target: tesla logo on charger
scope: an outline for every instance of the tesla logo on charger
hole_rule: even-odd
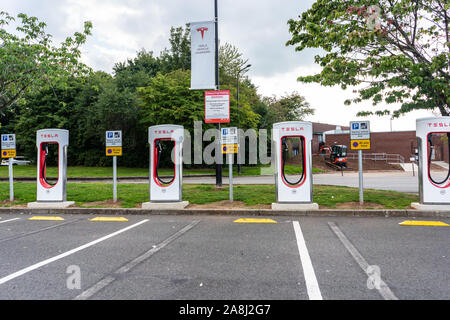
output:
[[[302,131],[305,129],[302,127],[292,127],[282,128],[284,127],[280,128],[283,130],[281,131],[293,131],[291,132],[298,131]]]
[[[440,122],[438,123],[428,123],[428,126],[431,127],[450,127],[450,123],[444,123]]]
[[[155,130],[154,133],[157,134],[167,134],[172,133],[175,131],[173,130]]]
[[[54,138],[58,137],[58,134],[41,134],[41,138]]]
[[[204,37],[204,32],[209,30],[207,29],[209,28],[203,27],[196,29],[196,31],[201,32],[201,36],[203,40]]]

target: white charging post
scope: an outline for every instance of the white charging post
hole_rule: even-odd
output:
[[[148,128],[148,140],[150,147],[149,183],[149,195],[150,201],[142,204],[142,209],[159,210],[163,209],[170,210],[184,209],[189,203],[188,201],[182,201],[182,178],[183,158],[182,149],[184,138],[184,127],[178,125],[166,124],[153,126]],[[160,173],[161,165],[163,158],[167,160],[169,154],[173,165],[173,170],[169,178]]]
[[[420,203],[412,203],[411,206],[416,209],[425,210],[450,210],[450,170],[449,168],[440,175],[432,172],[432,161],[435,154],[435,145],[440,139],[444,144],[448,144],[448,140],[450,135],[450,117],[434,117],[432,118],[422,118],[416,120],[416,135],[418,142],[418,152],[419,162],[418,171],[419,189]]]
[[[69,131],[62,129],[43,129],[37,131],[36,143],[38,151],[37,164],[37,202],[28,203],[28,208],[64,208],[74,204],[74,201],[67,201],[66,196],[67,172],[67,153],[69,142]],[[47,177],[47,167],[51,156],[58,159],[57,176],[56,182],[50,181]],[[57,157],[51,154],[51,145],[55,146],[57,151]]]
[[[113,156],[113,202],[117,202],[117,156],[122,156],[122,131],[106,131],[106,136],[105,140],[106,148],[106,156]]]
[[[10,201],[11,202],[15,201],[14,200],[13,175],[13,165],[14,159],[16,156],[16,141],[15,134],[2,134],[1,136],[1,140],[2,158],[8,158],[9,179]]]
[[[272,203],[272,210],[319,210],[318,204],[313,202],[313,195],[312,188],[313,184],[312,177],[312,138],[313,134],[311,122],[289,121],[289,122],[274,123],[272,134],[272,155],[274,156],[275,166],[276,203]],[[290,154],[292,159],[300,160],[301,170],[294,177],[286,172],[286,166],[289,159]]]

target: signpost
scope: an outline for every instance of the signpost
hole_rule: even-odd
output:
[[[238,153],[238,132],[237,127],[231,127],[227,128],[222,128],[221,133],[221,146],[222,154],[227,154],[229,166],[229,186],[230,202],[233,202],[233,166],[233,160],[234,154]]]
[[[370,150],[370,121],[351,121],[350,124],[350,130],[351,150],[358,150],[359,177],[359,197],[360,205],[363,205],[364,201],[363,190],[363,171],[362,150]]]
[[[117,156],[122,156],[122,131],[106,131],[106,156],[113,156],[113,202],[117,202]]]
[[[205,91],[205,123],[216,123],[219,133],[221,129],[221,123],[230,123],[230,92],[231,91],[227,90],[215,91]],[[222,165],[220,160],[220,163],[216,164],[216,187],[221,189],[222,185]],[[219,143],[218,139],[216,143]]]
[[[15,134],[2,134],[1,136],[1,140],[2,158],[8,158],[9,176],[10,201],[13,202],[14,200],[13,177],[13,165],[14,157],[16,157],[16,141]]]

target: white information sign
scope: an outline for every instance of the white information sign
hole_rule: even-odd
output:
[[[1,149],[4,150],[9,150],[16,149],[16,141],[15,134],[2,134],[1,137]]]
[[[122,131],[106,131],[106,147],[122,147]]]
[[[221,131],[221,143],[222,145],[227,144],[238,144],[238,132],[237,127],[230,127],[228,128],[222,128]]]
[[[350,124],[350,139],[353,140],[365,140],[370,139],[370,122],[368,121],[351,121]]]

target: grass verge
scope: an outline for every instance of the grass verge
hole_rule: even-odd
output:
[[[67,200],[75,201],[77,206],[90,207],[108,207],[112,197],[112,184],[100,183],[67,183]],[[411,202],[418,202],[418,196],[399,192],[368,189],[364,190],[364,201],[369,204],[366,209],[384,208],[389,209],[405,209],[409,207]],[[334,186],[314,186],[313,194],[315,200],[321,207],[338,208],[341,203],[359,203],[359,192],[357,188]],[[235,201],[241,201],[248,206],[269,205],[275,201],[275,185],[238,185],[233,188]],[[214,185],[198,184],[199,185],[184,184],[183,189],[183,199],[193,204],[207,204],[230,199],[228,185],[219,190],[216,190]],[[126,208],[140,207],[141,203],[149,201],[148,184],[118,184],[118,198],[120,202],[118,206]],[[25,205],[36,200],[36,183],[15,182],[14,187],[15,202],[11,205]],[[9,184],[5,182],[0,182],[0,206],[11,206],[9,199]]]
[[[81,167],[76,166],[72,167],[68,167],[68,177],[112,177],[112,167]],[[132,168],[120,167],[120,163],[117,169],[119,177],[147,177],[149,174],[149,168]],[[13,170],[15,178],[22,177],[36,177],[36,166],[32,165],[28,165],[24,166],[14,166]],[[273,174],[273,168],[266,166],[243,166],[241,175],[260,175],[263,169],[265,174]],[[215,168],[207,168],[189,169],[183,168],[183,175],[215,175]],[[57,177],[57,167],[47,167],[47,175],[49,178],[53,177]],[[295,174],[298,172],[298,168],[293,165],[286,165],[286,174]],[[7,178],[9,175],[7,166],[0,166],[0,177]],[[172,175],[174,170],[161,168],[160,173],[162,175]],[[223,167],[223,176],[228,176],[228,165],[224,164]],[[313,173],[319,173],[324,171],[321,169],[313,168]],[[233,175],[237,175],[237,166],[233,165]]]

